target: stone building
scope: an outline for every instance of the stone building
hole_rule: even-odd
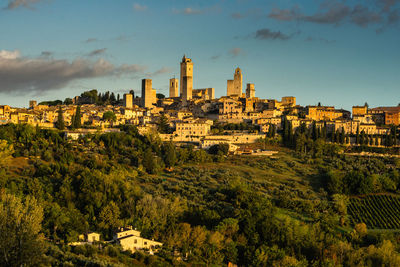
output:
[[[131,94],[124,94],[124,107],[127,108],[132,108],[133,106],[133,95]]]
[[[215,89],[213,88],[205,88],[203,89],[194,89],[192,92],[192,93],[193,98],[199,98],[205,100],[211,100],[215,98]]]
[[[156,103],[156,90],[152,89],[152,80],[150,79],[143,79],[142,82],[142,107],[145,108],[152,108],[154,103]]]
[[[121,245],[122,249],[125,250],[129,250],[132,252],[143,249],[150,249],[150,250],[155,248],[160,247],[163,245],[161,242],[159,242],[141,237],[141,232],[136,230],[134,230],[130,227],[126,228],[120,228],[119,231],[114,234],[113,239],[117,244]]]
[[[188,100],[192,99],[193,81],[193,64],[192,60],[184,55],[182,59],[180,73],[180,92],[183,103],[187,103]]]
[[[306,108],[307,118],[317,121],[331,121],[342,118],[345,119],[350,119],[350,112],[345,110],[340,109],[336,109],[332,106],[307,106]]]
[[[242,88],[243,78],[242,73],[240,68],[236,68],[234,75],[234,79],[232,80],[228,80],[227,83],[227,96],[236,96],[241,97],[243,89]]]
[[[255,96],[255,87],[253,83],[247,83],[246,92],[246,98],[254,98]]]
[[[172,78],[171,80],[170,78],[169,87],[169,97],[172,98],[179,97],[179,84],[178,84],[179,82],[177,78]]]

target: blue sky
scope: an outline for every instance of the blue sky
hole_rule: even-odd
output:
[[[158,1],[100,0],[0,0],[0,104],[9,104],[13,106],[27,106],[29,99],[45,100],[62,99],[79,95],[82,91],[95,88],[101,91],[112,91],[122,94],[132,89],[139,93],[141,78],[153,78],[153,87],[168,96],[168,79],[174,76],[179,77],[179,63],[184,53],[193,59],[194,65],[194,88],[214,87],[218,96],[226,95],[226,80],[231,79],[235,68],[239,65],[244,75],[244,83],[250,82],[255,83],[256,95],[262,98],[279,98],[289,95],[296,96],[299,104],[304,105],[320,103],[346,109],[368,102],[370,106],[397,105],[400,101],[400,0],[373,0],[355,1],[327,0],[279,1],[243,0],[162,0]]]

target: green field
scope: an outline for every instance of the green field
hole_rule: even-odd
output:
[[[384,195],[370,195],[363,197],[357,197],[351,198],[348,208],[348,212],[351,218],[351,223],[355,224],[363,222],[367,225],[368,229],[400,229],[400,197],[386,194]]]

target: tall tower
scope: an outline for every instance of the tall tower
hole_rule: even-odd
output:
[[[242,73],[240,68],[236,68],[234,76],[234,94],[240,97],[242,96],[242,91],[243,93],[242,86],[243,80]]]
[[[247,83],[246,92],[246,98],[254,98],[255,96],[255,87],[253,83]]]
[[[124,94],[124,107],[128,108],[132,108],[133,106],[133,95],[131,94]]]
[[[193,65],[192,60],[184,55],[182,59],[181,65],[180,78],[180,91],[181,97],[183,102],[186,103],[187,100],[192,99],[193,81]]]
[[[152,80],[150,79],[142,79],[142,96],[141,94],[142,100],[141,98],[142,103],[142,107],[147,108],[151,108],[154,101],[153,102],[153,97]]]
[[[169,97],[179,97],[179,96],[178,79],[176,78],[172,78],[171,80],[170,78],[169,89]]]

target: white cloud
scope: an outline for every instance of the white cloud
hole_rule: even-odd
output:
[[[15,59],[20,57],[20,52],[18,50],[12,51],[1,50],[0,53],[0,59]]]

